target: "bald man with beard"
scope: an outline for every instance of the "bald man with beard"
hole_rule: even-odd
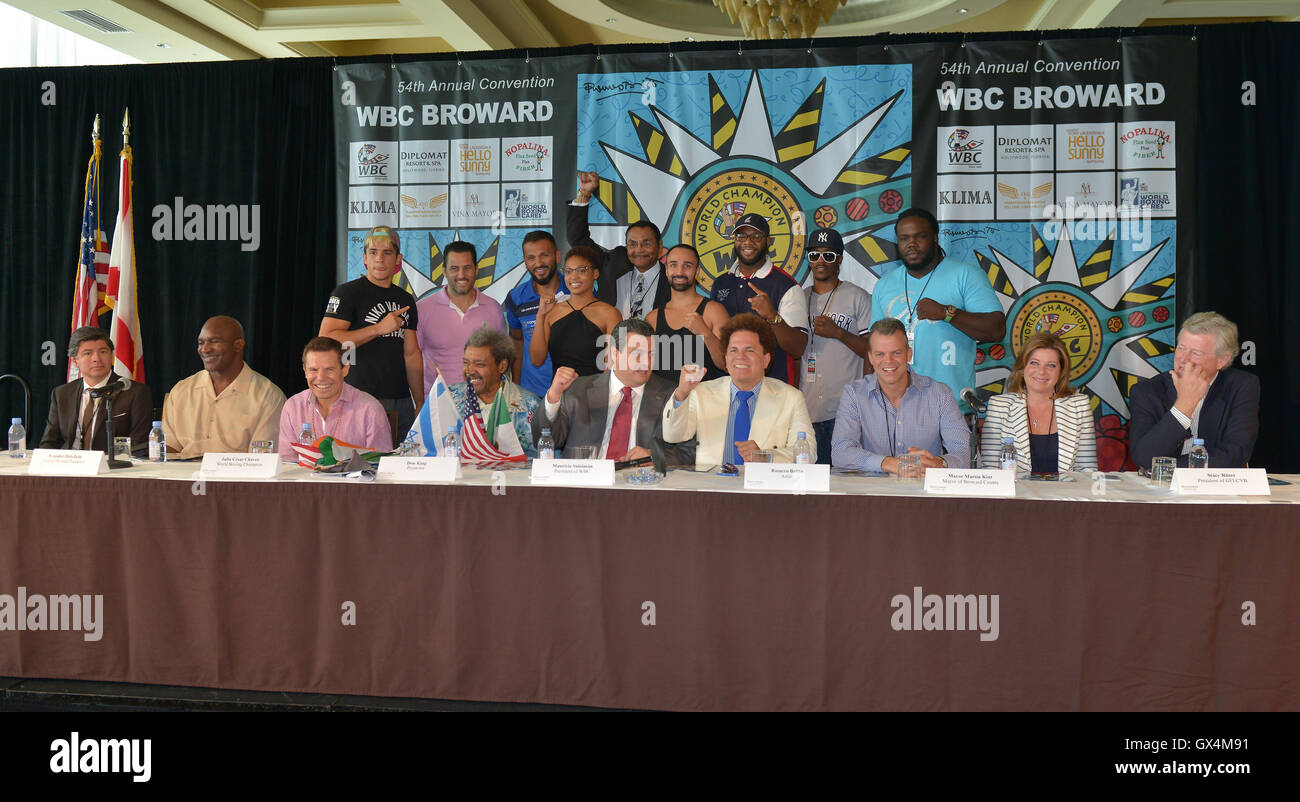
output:
[[[231,316],[215,316],[206,321],[198,337],[197,352],[205,368],[177,383],[166,397],[163,413],[163,426],[169,452],[182,459],[197,457],[209,452],[247,452],[252,441],[276,441],[285,395],[274,383],[248,366],[243,359],[245,341],[242,326]]]

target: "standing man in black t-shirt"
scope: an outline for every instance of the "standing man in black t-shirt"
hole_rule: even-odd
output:
[[[355,360],[346,378],[347,383],[376,397],[387,411],[397,412],[397,433],[408,432],[423,401],[423,363],[417,340],[418,316],[414,297],[407,290],[391,285],[401,257],[398,232],[387,226],[377,226],[368,233],[363,244],[363,259],[366,275],[336,287],[329,298],[318,334],[340,340]]]

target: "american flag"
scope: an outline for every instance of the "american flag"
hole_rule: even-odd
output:
[[[494,403],[490,408],[490,414],[496,414],[495,432],[498,446],[493,446],[488,437],[479,400],[472,388],[467,386],[467,416],[462,431],[461,456],[463,462],[481,463],[502,462],[525,462],[526,458],[511,419],[504,403]]]
[[[109,257],[108,243],[100,227],[99,216],[99,179],[101,155],[101,142],[98,131],[98,116],[96,118],[92,140],[93,150],[88,165],[85,188],[79,259],[75,277],[71,321],[71,332],[85,326],[97,326],[102,287],[97,277],[100,272],[107,273]],[[75,362],[70,357],[67,368],[67,381],[78,379],[80,374]]]

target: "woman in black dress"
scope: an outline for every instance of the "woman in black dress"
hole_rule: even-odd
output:
[[[549,353],[553,369],[569,366],[581,376],[602,372],[605,366],[598,364],[597,357],[606,349],[607,340],[601,335],[607,335],[622,318],[616,307],[595,298],[594,289],[599,273],[600,256],[592,249],[584,246],[575,246],[564,255],[564,282],[570,293],[569,299],[557,303],[553,297],[541,299],[537,317],[537,323],[530,345],[529,358],[535,366],[542,366]]]

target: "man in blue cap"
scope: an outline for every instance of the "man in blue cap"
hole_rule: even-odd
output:
[[[839,277],[844,249],[842,236],[835,229],[819,229],[810,232],[805,250],[814,284],[804,290],[811,329],[800,367],[800,386],[805,398],[818,446],[818,463],[830,464],[832,437],[840,398],[846,385],[864,375],[864,361],[867,354],[867,334],[871,310],[871,295],[864,289]]]
[[[711,298],[723,304],[730,316],[746,313],[756,314],[771,325],[778,346],[772,356],[766,375],[790,383],[807,343],[809,322],[803,296],[793,278],[773,265],[769,254],[770,231],[767,219],[760,214],[748,213],[740,217],[733,228],[732,234],[737,260],[731,271],[720,276],[714,281]]]

